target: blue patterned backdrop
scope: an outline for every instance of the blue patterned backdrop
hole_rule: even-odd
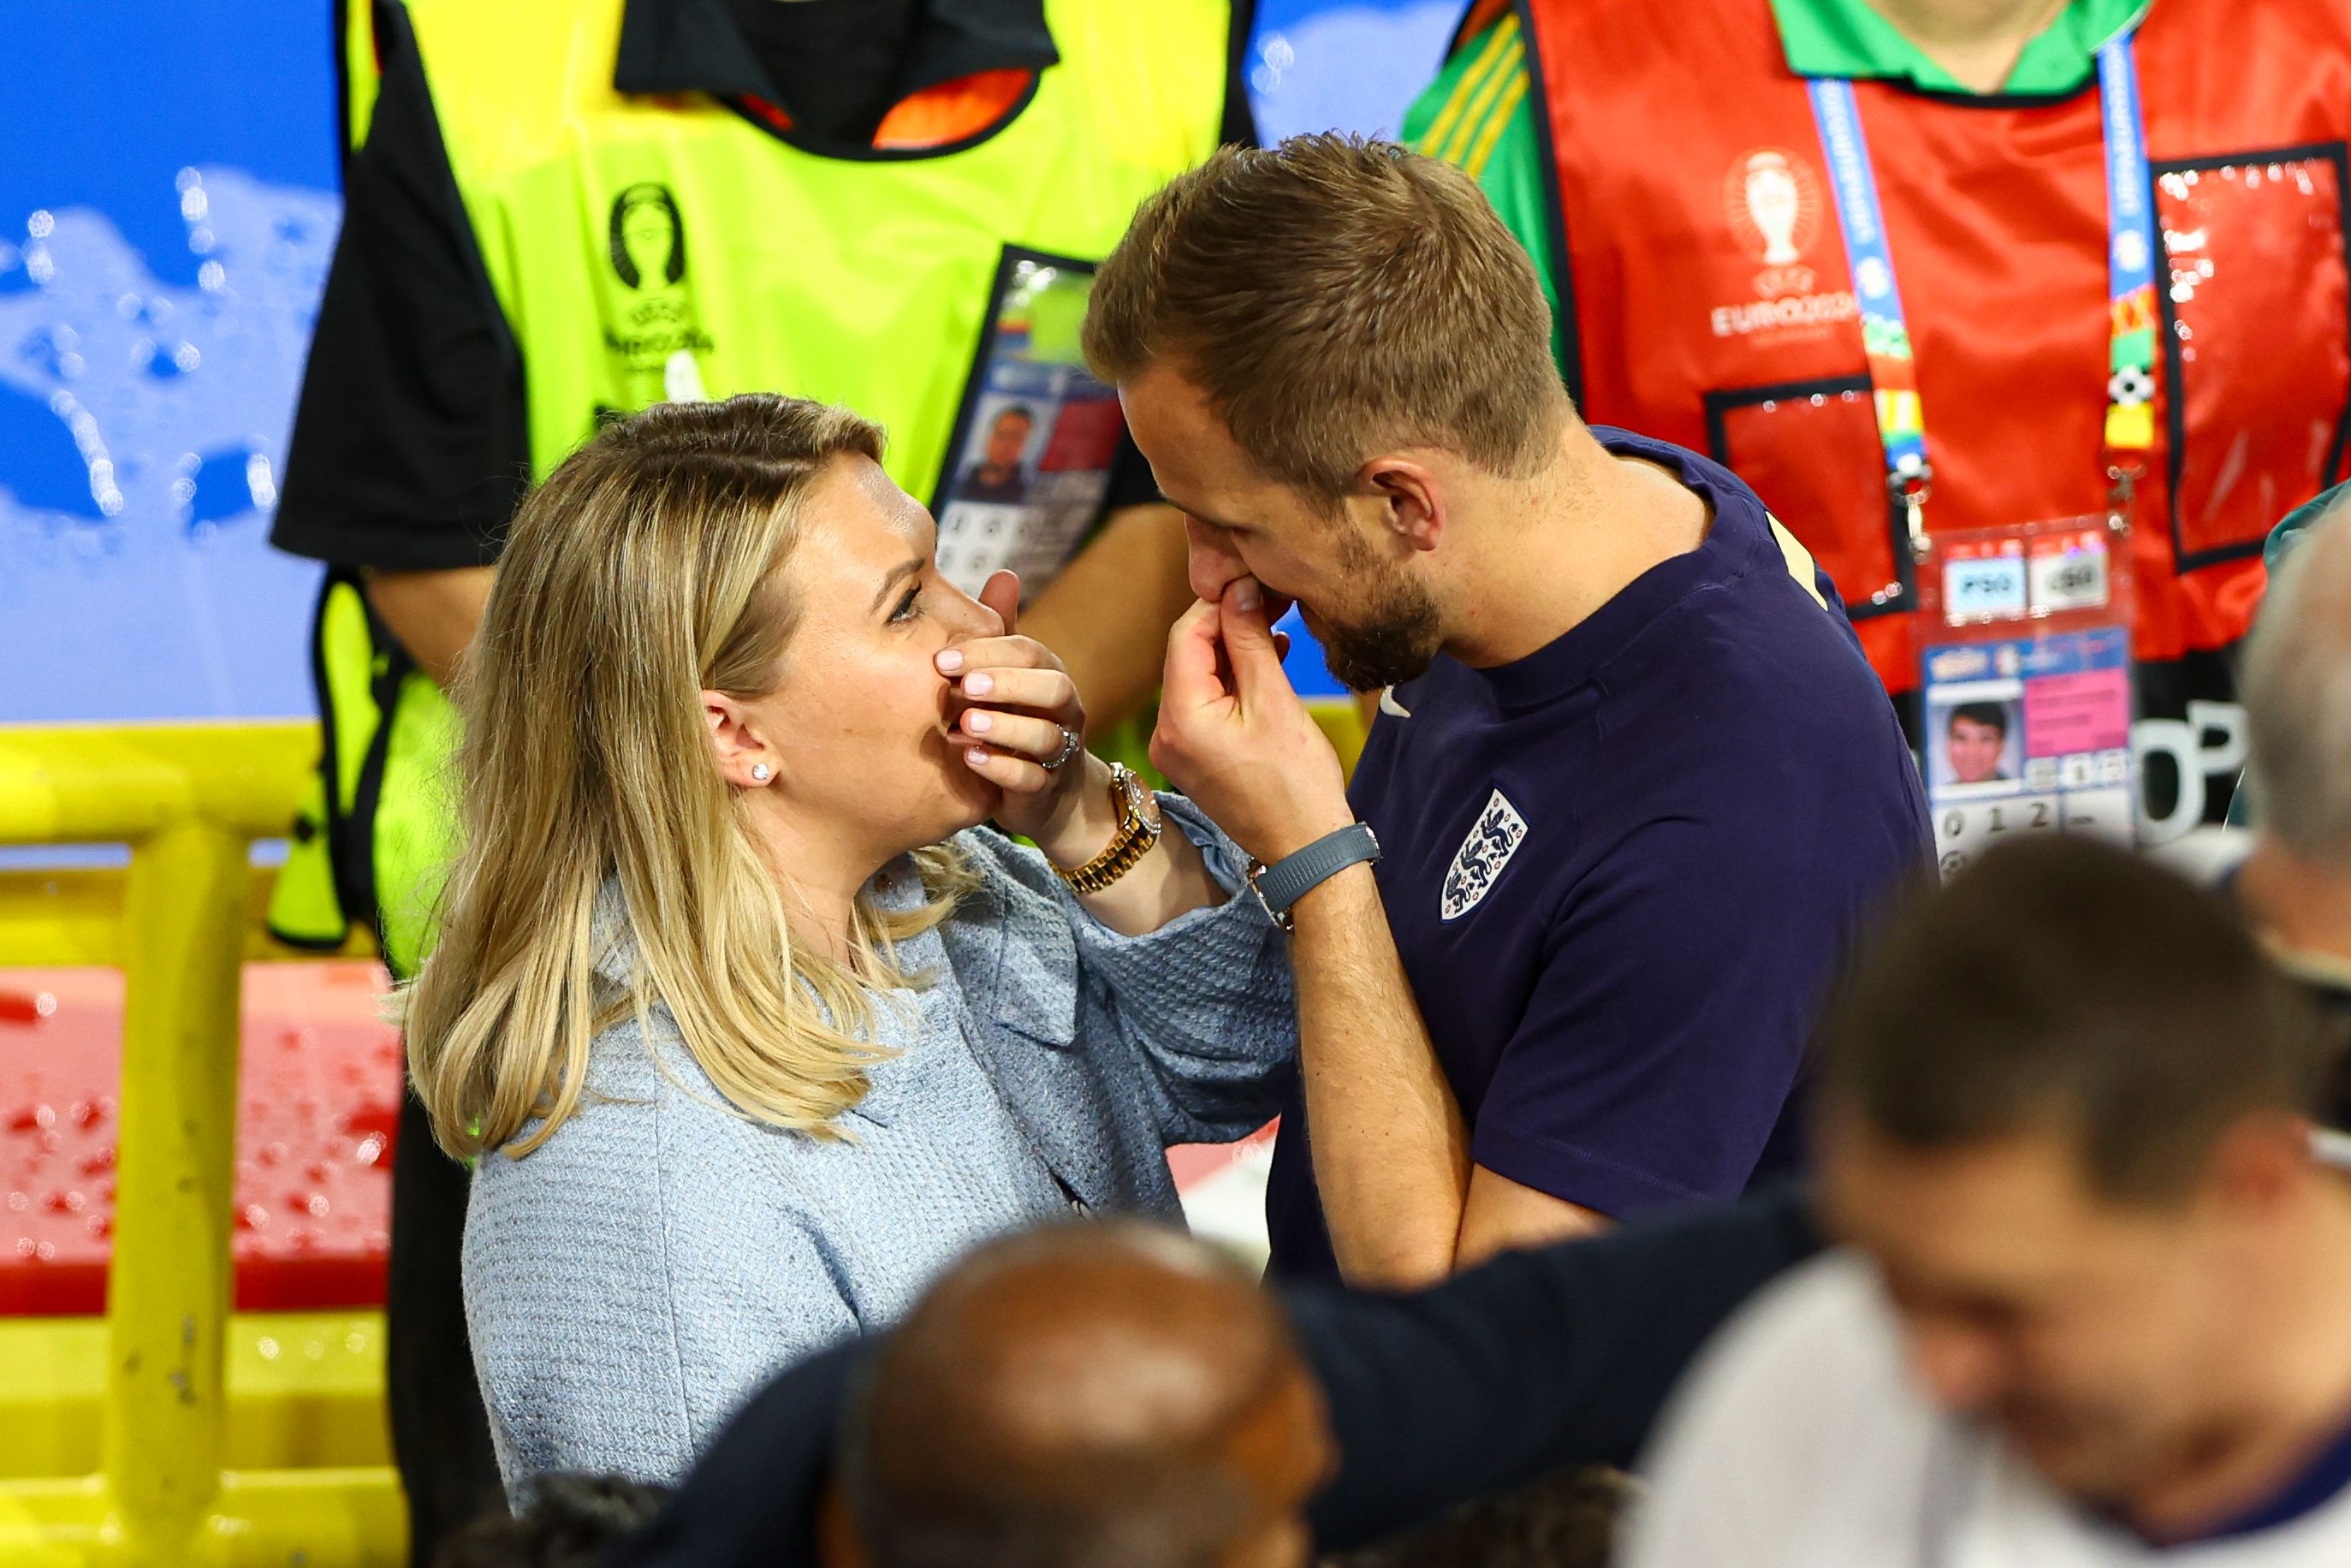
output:
[[[0,45],[0,723],[307,714],[311,706],[304,645],[317,570],[266,548],[295,393],[338,219],[330,0],[149,0],[136,5],[13,0]],[[1457,0],[1341,4],[1266,0],[1251,52],[1250,83],[1267,139],[1329,126],[1390,131],[1435,67]]]

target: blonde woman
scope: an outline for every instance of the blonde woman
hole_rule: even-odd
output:
[[[444,1148],[478,1159],[464,1252],[468,1323],[508,1488],[556,1469],[674,1480],[740,1399],[796,1354],[898,1317],[932,1274],[979,1238],[1074,1209],[1179,1215],[1165,1146],[1238,1138],[1275,1113],[1296,1042],[1287,954],[1222,834],[1180,799],[1157,799],[1082,748],[1083,711],[1052,653],[1012,631],[1018,583],[1001,573],[977,603],[938,575],[932,518],[883,474],[881,432],[849,412],[768,395],[661,407],[614,424],[560,466],[518,512],[460,695],[465,849],[445,896],[440,943],[408,997],[412,1072]],[[978,826],[992,818],[1037,849]]]

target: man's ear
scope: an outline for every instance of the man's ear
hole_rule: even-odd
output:
[[[701,696],[707,730],[721,775],[732,786],[740,789],[761,789],[773,781],[779,768],[779,757],[755,730],[747,709],[735,698],[716,690],[703,690]]]
[[[1407,456],[1384,455],[1368,460],[1357,473],[1357,491],[1379,502],[1385,528],[1414,550],[1434,550],[1438,545],[1447,521],[1440,485],[1431,468]]]

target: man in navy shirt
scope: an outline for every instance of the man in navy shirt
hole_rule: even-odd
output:
[[[1277,1268],[1394,1285],[1425,1281],[1503,1249],[1573,1235],[1665,1202],[1730,1195],[1796,1161],[1806,1039],[1841,956],[1883,895],[1929,863],[1923,793],[1896,722],[1824,578],[1734,475],[1677,447],[1581,424],[1551,365],[1549,312],[1531,267],[1472,183],[1447,167],[1383,143],[1309,136],[1268,152],[1222,152],[1149,202],[1098,278],[1085,330],[1095,370],[1113,379],[1165,494],[1190,515],[1196,608],[1173,636],[1154,758],[1267,867],[1259,889],[1294,927],[1303,1071],[1276,1155],[1269,1207]],[[1349,803],[1336,759],[1284,679],[1268,622],[1293,597],[1350,686],[1387,690]]]

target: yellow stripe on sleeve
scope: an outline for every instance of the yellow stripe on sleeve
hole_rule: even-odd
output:
[[[1495,101],[1508,85],[1524,80],[1525,49],[1514,32],[1510,43],[1485,78],[1447,145],[1438,150],[1436,155],[1458,166],[1464,163],[1470,144],[1481,131]]]
[[[1813,601],[1826,610],[1829,606],[1819,591],[1815,559],[1786,527],[1767,512],[1767,520],[1791,575]]]
[[[1491,28],[1475,60],[1469,66],[1420,141],[1420,151],[1440,156],[1440,148],[1502,54],[1518,39],[1518,20],[1513,13]]]
[[[1514,71],[1509,84],[1463,163],[1464,171],[1474,180],[1480,180],[1496,147],[1528,92],[1531,66],[1522,62],[1520,68]]]

